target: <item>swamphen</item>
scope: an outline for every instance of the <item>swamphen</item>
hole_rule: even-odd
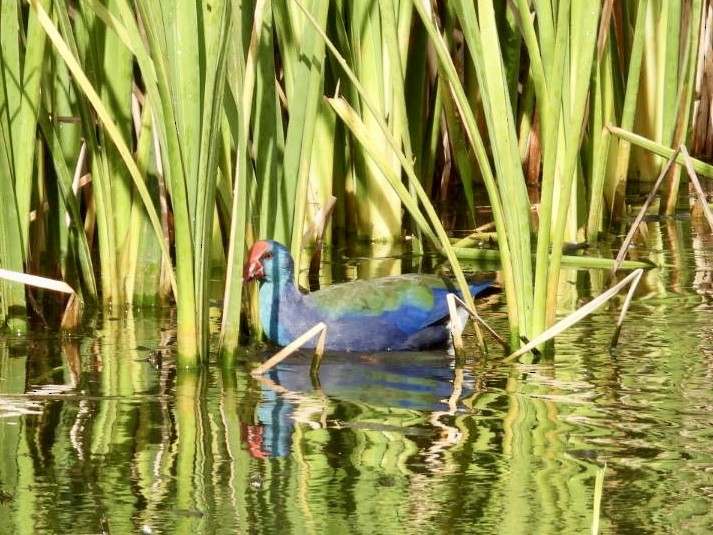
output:
[[[340,351],[418,350],[443,345],[449,338],[449,329],[446,321],[448,314],[446,295],[453,290],[447,279],[436,275],[410,274],[336,284],[309,294],[302,294],[295,284],[293,259],[288,249],[281,244],[270,239],[254,243],[249,252],[243,275],[243,281],[260,279],[259,303],[262,326],[268,338],[278,345],[286,345],[321,321],[327,325],[325,349]],[[479,294],[493,283],[489,281],[470,285],[473,296]],[[305,346],[314,347],[317,337]]]

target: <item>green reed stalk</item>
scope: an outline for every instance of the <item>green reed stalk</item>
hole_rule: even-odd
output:
[[[250,230],[247,219],[251,205],[256,206],[254,199],[255,181],[258,176],[263,184],[263,198],[269,198],[268,188],[272,188],[280,177],[277,162],[281,161],[280,155],[271,154],[267,149],[271,135],[276,134],[276,121],[280,115],[275,85],[270,74],[271,69],[264,69],[264,64],[273,65],[273,50],[262,42],[265,38],[271,44],[271,4],[264,0],[258,0],[251,18],[233,6],[234,28],[243,28],[251,24],[248,43],[244,43],[240,32],[234,31],[228,65],[228,97],[226,101],[226,128],[232,129],[236,147],[236,156],[232,195],[230,233],[228,239],[227,267],[220,337],[220,353],[222,366],[229,367],[233,365],[239,340],[243,290],[242,271],[248,234]],[[254,176],[248,153],[251,119],[255,112],[254,127],[255,145],[256,159]],[[269,205],[263,205],[262,218],[259,228],[268,232]],[[282,218],[277,202],[280,197],[275,193],[273,208],[278,208],[273,215],[272,222]],[[251,326],[255,326],[257,300],[252,300]],[[274,136],[275,144],[280,144],[282,134]],[[253,95],[257,104],[253,109]],[[256,328],[250,332],[260,331]]]
[[[109,136],[104,125],[99,123],[96,136],[89,134],[93,129],[94,117],[85,103],[80,110],[84,130],[87,134],[92,174],[92,191],[96,205],[96,215],[99,255],[101,270],[102,297],[105,304],[114,307],[115,314],[125,305],[126,299],[123,293],[123,277],[119,260],[127,230],[131,204],[131,182],[120,153],[115,146],[108,142]],[[111,117],[114,132],[126,147],[131,147],[132,127],[130,106],[133,65],[129,51],[101,24],[96,24],[93,11],[81,9],[72,28],[68,12],[61,15],[61,28],[67,42],[76,41],[71,44],[93,86]],[[106,61],[116,61],[108,73]],[[105,50],[111,50],[111,60],[106,59]]]
[[[679,112],[678,100],[686,65],[682,63],[683,55],[680,48],[682,31],[682,2],[657,2],[650,4],[646,20],[646,45],[643,49],[642,71],[639,103],[634,123],[634,129],[641,134],[665,145],[670,146],[673,140],[676,118]],[[662,164],[662,160],[649,152],[633,149],[631,157],[631,174],[647,179],[657,176]]]
[[[447,98],[452,98],[462,120],[468,143],[472,148],[481,171],[491,204],[493,216],[495,221],[502,261],[503,279],[507,300],[512,337],[518,337],[521,325],[526,325],[527,321],[522,315],[522,311],[526,309],[523,299],[527,299],[526,294],[517,292],[514,271],[514,263],[511,256],[510,245],[507,238],[506,222],[500,193],[491,168],[484,144],[477,126],[474,114],[449,54],[449,50],[439,32],[431,21],[431,17],[419,3],[413,3],[436,51],[440,76],[448,82]]]
[[[441,140],[440,120],[433,120],[440,116],[443,105],[442,91],[438,85],[430,92],[430,82],[431,74],[428,62],[428,36],[418,24],[412,24],[411,43],[407,56],[402,64],[405,70],[405,86],[409,88],[409,96],[406,100],[408,123],[412,147],[415,152],[415,170],[426,191],[433,191],[433,177],[438,151],[438,145]],[[408,9],[412,9],[408,2],[402,2]],[[399,21],[405,18],[401,15]]]
[[[94,24],[94,14],[87,13],[87,26],[88,52],[84,62],[94,74],[93,81],[102,98],[102,102],[109,110],[125,144],[133,148],[132,140],[133,128],[131,103],[133,78],[133,60],[131,52],[121,42],[118,36],[101,24]],[[121,259],[122,250],[125,246],[130,228],[133,190],[131,179],[119,151],[109,140],[102,127],[99,131],[98,143],[100,144],[104,170],[98,177],[101,187],[98,189],[106,194],[102,202],[108,211],[106,216],[99,214],[103,209],[97,196],[98,223],[102,222],[109,227],[108,235],[110,239],[107,248],[110,252],[110,270],[114,294],[112,299],[114,306],[123,307],[132,300],[125,293],[125,277],[140,268],[135,264],[122,266]],[[114,1],[107,3],[110,14],[116,15],[118,10]]]
[[[385,158],[383,147],[373,136],[373,131],[369,129],[354,108],[347,104],[343,99],[333,98],[328,100],[331,106],[357,135],[363,147],[380,167],[388,184],[397,191],[398,196],[416,220],[422,231],[428,233],[435,243],[439,244],[432,231],[405,186],[401,183],[400,172],[393,169],[388,160],[394,157],[402,159],[402,164],[406,161],[398,148],[401,144],[390,135],[388,125],[378,114],[375,106],[371,101],[356,75],[322,29],[318,27],[318,22],[309,14],[304,6],[298,0],[297,4],[303,10],[312,26],[316,28],[320,36],[329,48],[332,54],[349,78],[355,88],[362,98],[361,104],[370,109],[371,113],[393,152]],[[427,200],[427,195],[422,191],[419,198]],[[412,170],[412,164],[408,163],[406,171]]]
[[[527,15],[529,7],[526,1],[519,0],[517,4],[523,36],[530,58],[530,72],[536,96],[536,104],[540,119],[540,127],[543,165],[540,198],[545,199],[552,199],[555,177],[555,154],[557,143],[557,134],[561,107],[558,105],[561,93],[561,70],[564,64],[564,32],[559,32],[559,40],[556,39],[553,17],[550,4],[541,2],[536,3],[538,19],[538,31],[536,31],[531,18]],[[533,327],[530,332],[525,332],[529,337],[544,326],[547,289],[546,278],[552,216],[552,202],[549,200],[541,204],[539,212],[539,227],[535,268],[534,297],[536,316],[533,320]],[[566,2],[560,2],[560,8],[564,10],[568,7]]]
[[[322,219],[323,211],[333,200],[337,194],[344,199],[342,191],[345,178],[343,131],[337,132],[337,118],[324,98],[319,98],[315,121],[314,137],[310,159],[310,166],[304,210],[304,221],[300,227],[298,220],[295,220],[295,232],[302,232],[301,244],[303,249],[316,245],[321,246],[332,244],[332,210],[326,220]],[[331,82],[326,76],[330,72],[325,63],[325,85]],[[306,265],[306,258],[301,262]]]
[[[206,290],[209,278],[215,197],[217,154],[219,146],[218,130],[224,92],[226,55],[230,20],[227,2],[218,2],[200,6],[201,13],[187,3],[174,12],[173,7],[160,7],[157,3],[145,1],[137,3],[149,45],[145,51],[137,29],[132,21],[130,9],[126,5],[122,12],[123,21],[130,32],[131,45],[134,50],[152,101],[162,103],[155,111],[164,168],[173,206],[176,244],[176,259],[179,366],[193,366],[208,353],[208,322]],[[195,57],[190,45],[192,32],[197,33],[199,54]]]
[[[180,366],[191,366],[196,364],[201,350],[198,339],[199,332],[194,265],[193,233],[191,215],[194,203],[189,200],[187,188],[189,179],[187,170],[188,158],[183,152],[197,149],[197,133],[191,121],[193,114],[187,110],[183,110],[183,123],[178,118],[179,110],[174,108],[176,85],[189,74],[184,72],[180,76],[176,71],[180,68],[173,64],[175,48],[168,48],[167,35],[177,31],[175,16],[187,17],[191,15],[179,10],[164,15],[159,4],[154,2],[138,2],[137,7],[143,23],[147,44],[145,48],[130,5],[126,2],[120,7],[122,22],[126,27],[128,45],[133,51],[142,74],[150,100],[161,104],[154,107],[155,123],[160,144],[164,175],[171,198],[174,218],[176,261],[176,301],[178,320],[177,340]],[[200,102],[198,89],[195,85],[190,89],[195,90],[193,104]],[[194,152],[191,156],[193,162],[199,156]],[[194,75],[193,83],[197,83],[199,77]],[[199,68],[197,60],[192,68]],[[191,67],[183,65],[185,70]]]
[[[671,145],[676,146],[688,143],[692,128],[690,121],[693,104],[693,97],[700,57],[706,54],[704,50],[699,50],[701,25],[699,23],[703,14],[703,5],[702,0],[695,0],[690,3],[690,8],[687,14],[687,27],[681,30],[687,32],[687,38],[684,42],[685,47],[680,62],[682,72],[674,95],[669,97],[665,104],[667,107],[671,102],[676,102],[675,124],[671,126],[672,130],[672,138]],[[681,170],[678,166],[669,180],[669,186],[665,206],[665,212],[670,215],[675,213],[679,194]],[[673,63],[670,67],[678,67],[679,63]]]
[[[233,204],[231,210],[231,222],[230,233],[228,237],[228,248],[227,265],[220,335],[220,350],[221,364],[226,367],[231,367],[234,363],[236,351],[239,343],[242,295],[243,286],[242,281],[242,272],[244,260],[246,227],[246,222],[248,210],[247,179],[247,172],[246,157],[240,155],[240,140],[238,150],[238,160],[236,164],[235,183],[233,194]]]
[[[205,64],[200,75],[203,85],[203,100],[201,110],[201,127],[199,143],[200,150],[197,173],[198,195],[196,201],[197,223],[195,232],[196,282],[196,307],[198,311],[199,337],[202,358],[207,359],[209,348],[209,295],[208,290],[214,258],[212,248],[218,167],[218,155],[220,147],[219,130],[221,122],[226,81],[229,34],[231,29],[230,4],[226,2],[211,2],[209,10],[203,5],[204,36]]]
[[[563,107],[565,114],[563,127],[565,151],[561,164],[563,169],[562,182],[558,185],[559,197],[549,199],[542,197],[542,206],[548,202],[558,202],[553,235],[551,241],[551,252],[548,264],[547,287],[544,323],[538,323],[542,303],[535,300],[535,311],[536,317],[533,327],[533,334],[537,334],[554,323],[557,306],[557,296],[561,259],[565,236],[568,215],[572,213],[576,215],[576,201],[571,198],[579,161],[579,152],[589,91],[597,33],[597,27],[590,22],[599,19],[600,7],[599,3],[589,3],[573,2],[572,7],[569,45],[571,48],[569,81],[574,85],[563,89]],[[560,19],[560,24],[568,24],[567,20]],[[560,26],[557,31],[562,31]]]
[[[563,22],[560,31],[556,33],[554,18],[549,5],[540,1],[536,6],[538,15],[540,42],[537,41],[535,29],[529,17],[522,17],[524,39],[529,53],[540,121],[543,167],[540,197],[542,201],[539,212],[539,223],[535,269],[534,298],[534,316],[529,338],[545,328],[548,302],[548,271],[554,204],[554,193],[556,184],[558,135],[562,108],[561,103],[563,71],[566,57],[567,35],[565,21],[569,14],[569,2],[560,2],[559,20]],[[527,13],[527,6],[520,2],[518,3],[520,14]]]
[[[192,15],[194,24],[196,14],[189,11],[171,9],[166,14],[159,3],[145,1],[137,3],[148,41],[147,51],[139,52],[143,47],[139,39],[139,32],[132,27],[137,57],[151,100],[162,104],[155,109],[165,175],[171,198],[174,217],[177,291],[176,300],[178,322],[177,339],[181,366],[192,366],[196,364],[202,349],[198,338],[200,330],[196,307],[196,273],[194,268],[195,256],[192,214],[195,213],[195,177],[188,171],[197,160],[198,134],[194,119],[199,110],[184,109],[185,103],[173,103],[177,97],[178,85],[188,84],[192,93],[192,106],[200,102],[199,75],[194,70],[200,67],[196,57],[192,63],[185,62],[176,64],[176,56],[185,51],[191,57],[192,51],[186,51],[173,41],[174,32],[179,32],[179,25],[189,26],[189,22],[178,22]],[[129,27],[132,14],[128,6],[124,9],[123,22]],[[155,78],[151,78],[151,69],[155,69]],[[190,157],[183,152],[191,153]],[[191,199],[190,190],[194,193]]]
[[[34,140],[39,110],[42,67],[47,60],[46,38],[34,12],[28,13],[27,33],[23,41],[19,37],[25,31],[20,26],[22,15],[17,2],[3,2],[0,8],[0,18],[4,27],[0,37],[0,58],[2,62],[2,76],[0,92],[0,169],[4,177],[0,189],[7,206],[0,218],[0,266],[23,273],[28,252],[31,199],[35,173],[35,158],[38,145]],[[0,293],[3,297],[0,312],[0,321],[7,324],[12,331],[23,332],[27,329],[25,291],[22,285],[3,281],[0,285]],[[41,220],[39,210],[36,217]]]
[[[384,177],[396,192],[416,224],[420,229],[434,244],[438,245],[439,241],[426,218],[421,211],[417,202],[412,197],[408,189],[402,184],[400,174],[392,169],[389,159],[385,156],[383,147],[373,138],[369,129],[355,110],[344,99],[328,99],[329,103],[340,118],[359,142],[363,150],[373,159],[375,164],[380,167]],[[394,144],[398,143],[393,139]],[[382,125],[385,129],[387,125]]]
[[[437,56],[440,76],[447,80],[449,90],[463,122],[463,126],[469,143],[472,148],[481,171],[486,189],[489,197],[496,228],[501,256],[503,275],[503,281],[507,298],[508,314],[511,330],[514,337],[519,335],[521,325],[527,325],[521,319],[521,312],[524,308],[524,304],[520,298],[526,299],[525,294],[517,292],[513,267],[514,263],[511,259],[510,245],[508,241],[501,196],[490,166],[489,159],[472,110],[449,53],[448,47],[431,19],[430,15],[418,1],[413,4],[428,34]]]
[[[288,211],[289,198],[284,170],[285,158],[285,129],[276,79],[275,50],[278,45],[284,63],[286,93],[291,96],[293,89],[293,70],[299,60],[299,53],[290,24],[281,22],[285,15],[286,3],[258,2],[253,16],[252,43],[249,50],[240,52],[240,61],[244,62],[247,53],[248,72],[240,75],[253,80],[252,84],[245,87],[239,108],[248,115],[241,120],[246,123],[242,126],[245,146],[249,146],[247,139],[250,135],[255,155],[254,166],[260,205],[255,208],[257,234],[261,237],[271,237],[282,243],[290,243],[292,227],[292,213]],[[276,31],[277,41],[272,38]],[[242,90],[238,84],[236,91]],[[250,114],[255,115],[251,122]]]
[[[168,293],[162,284],[164,265],[158,240],[161,239],[152,232],[150,224],[140,199],[135,197],[131,201],[130,220],[120,258],[121,270],[125,275],[123,282],[123,293],[128,306],[155,306],[165,303]],[[144,176],[157,212],[160,205],[162,192],[156,164],[157,156],[154,150],[154,131],[152,125],[152,108],[149,96],[144,99],[137,136],[136,163]],[[162,213],[162,223],[166,224],[165,219]]]
[[[78,200],[72,190],[72,176],[65,162],[60,136],[49,120],[49,114],[43,113],[38,116],[41,131],[46,141],[49,152],[52,157],[55,172],[57,176],[57,184],[62,203],[69,215],[69,241],[72,245],[70,249],[80,275],[76,281],[68,274],[74,269],[68,265],[63,266],[64,276],[81,296],[86,304],[96,305],[98,301],[97,285],[92,262],[90,246],[83,228],[80,208]],[[65,225],[64,217],[60,219],[59,225]]]
[[[127,1],[118,1],[114,15],[95,1],[88,1],[88,7],[120,40],[136,58],[150,101],[160,103],[154,110],[164,172],[173,207],[176,242],[176,284],[174,288],[178,312],[178,342],[179,366],[195,366],[200,355],[207,355],[208,323],[206,290],[211,257],[217,161],[216,156],[220,145],[218,136],[224,91],[226,46],[230,20],[227,2],[217,2],[199,6],[183,3],[176,10],[151,2],[139,2],[137,6],[147,40],[145,44],[138,29],[134,10]],[[120,132],[110,119],[111,114],[103,104],[72,53],[47,19],[42,24],[99,117],[106,133],[116,145],[148,214],[165,258],[169,259],[160,224],[142,176]],[[95,184],[95,194],[106,209],[113,200],[111,190],[117,180],[110,173],[99,178]],[[100,243],[121,243],[113,221],[99,210],[100,216],[107,218],[100,226]],[[109,171],[106,162],[99,157],[96,171]],[[113,265],[112,250],[105,247],[106,262]],[[41,15],[37,2],[33,0],[33,8]],[[198,46],[190,45],[195,37]]]
[[[519,157],[519,145],[506,71],[503,63],[493,2],[488,1],[479,3],[477,16],[473,3],[462,1],[456,3],[456,8],[470,55],[474,63],[497,179],[497,187],[500,198],[508,200],[507,208],[503,210],[503,221],[506,229],[505,237],[508,241],[515,294],[512,298],[517,302],[517,334],[512,332],[513,338],[531,331],[533,290],[532,268],[529,261],[530,249],[530,207]]]
[[[2,2],[0,6],[0,15],[3,25],[3,30],[0,34],[0,58],[2,58],[2,68],[0,72],[2,84],[0,88],[0,131],[1,139],[0,148],[2,155],[7,161],[7,176],[11,177],[14,164],[13,137],[12,123],[21,105],[22,96],[21,55],[19,34],[20,36],[20,17],[18,11],[19,4],[15,2]]]
[[[81,125],[72,121],[76,111],[76,98],[72,91],[74,86],[71,75],[65,63],[53,59],[50,69],[45,69],[47,98],[43,98],[43,105],[38,116],[42,136],[51,157],[51,172],[57,179],[47,181],[46,186],[49,195],[46,222],[47,233],[45,245],[57,260],[53,262],[61,271],[64,280],[75,288],[83,303],[95,309],[99,302],[97,284],[88,236],[85,231],[79,203],[80,196],[84,189],[79,187],[85,170],[87,152]],[[94,217],[89,209],[88,218]]]
[[[0,194],[6,203],[4,209],[0,211],[0,266],[6,269],[20,272],[24,272],[21,230],[18,212],[11,180],[0,180]],[[24,285],[2,279],[0,283],[0,293],[4,297],[0,301],[0,321],[14,332],[23,332],[27,329],[25,306],[25,292]],[[0,149],[0,171],[6,177],[11,176],[11,170],[6,151]],[[20,307],[20,310],[13,310],[13,307]]]
[[[56,6],[54,13],[59,33],[53,41],[60,59],[64,60],[76,81],[77,72],[81,71],[82,80],[78,84],[81,88],[82,83],[91,88],[92,95],[87,99],[81,97],[77,99],[73,113],[79,115],[81,128],[89,157],[87,166],[92,176],[91,192],[93,205],[91,215],[96,224],[99,276],[103,304],[110,308],[112,304],[119,308],[122,304],[118,267],[116,260],[116,229],[113,214],[112,175],[108,161],[108,151],[100,149],[106,140],[105,130],[98,137],[96,120],[91,108],[91,102],[95,102],[103,108],[106,118],[111,121],[115,135],[125,147],[127,138],[124,127],[114,124],[115,111],[111,106],[107,108],[101,96],[102,89],[101,68],[98,64],[101,53],[98,49],[99,38],[94,31],[92,12],[79,10],[73,26],[66,4]],[[45,29],[52,40],[51,29]],[[99,129],[106,128],[99,125]]]
[[[437,99],[434,103],[434,113],[431,120],[435,132],[438,132],[437,126],[441,123],[437,118],[443,112],[445,128],[444,138],[449,141],[452,158],[459,175],[464,191],[466,204],[475,227],[475,206],[474,191],[477,178],[478,165],[472,150],[469,145],[466,132],[459,117],[458,106],[449,88],[449,83],[445,77],[439,75],[437,89]],[[453,38],[457,21],[452,9],[445,11],[444,26],[442,33],[448,50],[454,50]],[[465,79],[473,78],[467,74],[472,70],[470,61],[463,66]],[[441,172],[443,176],[449,171],[448,167]],[[477,91],[469,92],[477,95]]]
[[[431,235],[435,232],[436,237],[432,241],[442,250],[449,260],[460,289],[468,306],[475,308],[462,270],[445,231],[427,195],[414,173],[412,161],[406,160],[400,148],[400,143],[391,136],[389,127],[377,112],[357,78],[316,21],[299,2],[297,2],[314,28],[315,28],[362,98],[362,103],[369,108],[374,119],[388,142],[391,152],[386,159],[383,147],[376,147],[372,131],[368,130],[353,109],[340,99],[329,99],[330,103],[365,148],[370,146],[371,150],[367,149],[368,154],[380,167],[394,190],[398,193],[402,203],[408,208],[413,205],[413,199],[396,176],[391,177],[389,159],[397,157],[409,180],[410,186],[414,188],[434,230],[430,230],[428,224],[422,225],[422,231]],[[424,219],[417,208],[409,212],[418,221]],[[482,346],[482,336],[476,325],[476,332]]]
[[[21,82],[21,87],[13,87],[14,91],[20,91],[21,97],[13,103],[8,111],[10,115],[10,127],[13,149],[15,194],[23,244],[26,253],[29,236],[29,219],[36,148],[35,137],[39,108],[43,66],[47,60],[47,40],[34,12],[29,12],[26,46],[22,54],[17,59],[21,61],[24,55],[24,61],[21,67],[22,76],[14,80],[6,80],[6,84],[13,85]],[[52,3],[47,0],[42,0],[42,4],[48,6]],[[21,33],[10,32],[17,39]],[[7,19],[3,16],[3,25]],[[13,27],[16,19],[10,23]]]
[[[87,77],[76,56],[76,47],[69,31],[69,21],[64,11],[58,9],[59,21],[68,40],[64,40],[42,7],[37,0],[30,0],[31,6],[37,13],[38,19],[60,56],[71,72],[77,84],[94,110],[98,118],[102,122],[105,132],[116,145],[129,172],[134,184],[143,202],[155,232],[160,236],[162,232],[160,221],[152,205],[150,195],[144,183],[143,178],[134,161],[130,150],[125,143],[118,128],[114,125],[110,111],[103,104],[97,92]],[[169,262],[170,256],[167,247],[163,244],[162,253]],[[89,113],[82,111],[83,115],[89,117]]]
[[[385,51],[384,60],[387,64],[389,81],[385,86],[392,91],[385,97],[391,100],[391,115],[390,120],[391,132],[395,139],[401,139],[404,155],[408,161],[414,161],[414,156],[408,122],[405,88],[405,56],[407,52],[409,22],[411,18],[411,10],[408,2],[400,2],[399,20],[397,20],[397,7],[393,0],[387,0],[379,3],[379,10],[382,29],[382,40]],[[415,253],[422,252],[421,235],[418,227],[414,228],[412,245]],[[410,190],[412,198],[417,199],[417,193],[411,185]],[[399,223],[399,236],[401,225]]]
[[[544,329],[553,319],[555,313],[561,251],[566,232],[573,233],[575,225],[576,204],[571,204],[574,179],[577,175],[580,142],[585,106],[587,101],[596,30],[590,21],[598,19],[599,7],[595,4],[559,2],[556,18],[548,2],[535,2],[538,26],[536,31],[529,13],[527,3],[522,1],[517,3],[523,36],[530,60],[530,66],[540,120],[543,166],[539,213],[539,224],[531,324],[523,333],[530,337]],[[501,150],[495,161],[506,158],[519,164],[517,139],[512,128],[510,135],[496,134],[494,151]],[[480,28],[473,35],[482,35],[482,42],[492,43],[495,30],[491,9],[483,10],[480,5]],[[484,65],[478,69],[485,73],[480,83],[481,89],[491,100],[497,91],[488,89],[487,84],[497,80],[500,73]],[[511,113],[511,104],[495,99],[496,107],[486,111],[486,116],[502,117],[504,113]],[[531,287],[521,285],[527,278],[516,278],[518,289],[529,294]],[[522,180],[522,173],[512,175],[515,171],[502,167],[498,171],[499,178],[505,172]],[[512,257],[515,263],[526,263],[527,253]],[[527,213],[523,205],[518,209],[511,207],[507,212]],[[506,92],[502,77],[493,88],[501,87],[501,93]],[[522,223],[516,233],[525,234],[525,219],[521,218]],[[495,125],[488,125],[492,137],[497,130]],[[507,198],[512,200],[515,193],[511,188]],[[527,251],[522,244],[519,250]],[[494,56],[495,50],[486,57]]]
[[[641,0],[638,4],[634,28],[634,35],[629,56],[628,74],[626,79],[624,103],[619,124],[625,131],[633,129],[639,90],[640,77],[646,32],[646,16],[649,4],[649,0]],[[628,175],[631,146],[623,139],[617,145],[615,152],[617,160],[613,180],[609,187],[608,195],[611,214],[613,218],[621,217],[624,206],[624,197]]]
[[[668,159],[674,154],[675,150],[671,148],[646,138],[642,136],[615,126],[609,125],[608,130],[617,137],[653,153],[663,158]],[[713,178],[713,165],[707,163],[699,159],[691,158],[691,164],[696,173],[703,175],[709,178]],[[686,161],[683,155],[678,155],[675,161],[681,165],[685,165]]]
[[[285,137],[284,169],[288,199],[295,199],[294,204],[286,211],[291,217],[291,249],[297,265],[300,265],[300,257],[302,246],[302,239],[309,183],[310,160],[319,110],[319,101],[322,95],[324,83],[323,67],[324,59],[324,43],[314,27],[306,21],[300,21],[302,30],[300,38],[300,57],[293,69],[294,75],[294,89],[287,104],[290,112],[290,119]],[[308,9],[321,28],[325,28],[329,6],[329,2],[325,0],[312,0]]]
[[[399,69],[389,59],[385,33],[391,32],[390,40],[396,54],[399,50],[394,26],[385,27],[377,2],[346,2],[352,68],[365,92],[359,99],[369,99],[373,112],[363,103],[360,112],[366,126],[378,140],[378,144],[384,145],[386,141],[378,125],[379,119],[375,116],[388,117],[389,134],[401,141],[403,124],[399,124],[399,111],[395,109],[394,96],[388,89],[398,90],[404,84],[392,85],[394,77],[401,77],[400,73],[392,74],[393,69]],[[355,189],[358,237],[380,241],[391,241],[399,239],[401,231],[401,217],[399,199],[382,175],[382,171],[367,156],[363,172],[357,173]],[[389,156],[393,170],[399,168],[398,162],[393,156]],[[393,13],[393,6],[382,6]]]
[[[602,228],[604,205],[604,184],[612,146],[610,132],[604,127],[608,124],[615,121],[615,101],[616,97],[614,77],[615,61],[614,54],[615,48],[611,38],[612,2],[604,5],[597,48],[597,55],[591,98],[591,107],[589,131],[591,140],[588,153],[589,159],[589,198],[587,222],[585,237],[592,242],[596,240],[598,231]]]

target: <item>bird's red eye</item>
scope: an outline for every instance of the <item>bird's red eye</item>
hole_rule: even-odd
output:
[[[268,259],[272,258],[272,254],[268,252],[266,252],[263,256],[262,258],[264,259]]]

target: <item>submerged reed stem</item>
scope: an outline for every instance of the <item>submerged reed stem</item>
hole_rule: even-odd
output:
[[[283,348],[277,353],[258,367],[251,371],[251,375],[255,376],[263,374],[281,362],[296,351],[306,343],[312,339],[318,334],[320,335],[315,352],[315,358],[321,359],[323,353],[327,327],[322,321],[311,328],[292,342]]]

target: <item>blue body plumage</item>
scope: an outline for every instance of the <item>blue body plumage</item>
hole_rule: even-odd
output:
[[[261,320],[266,336],[279,345],[286,345],[320,321],[327,325],[326,349],[348,351],[418,350],[441,345],[448,341],[449,331],[444,321],[448,315],[446,296],[452,289],[446,279],[436,275],[411,274],[337,284],[307,295],[299,292],[294,279],[294,262],[288,250],[278,242],[267,240],[256,242],[251,249],[244,271],[244,280],[260,279],[259,303]],[[477,295],[493,284],[489,281],[470,285],[472,295]]]

